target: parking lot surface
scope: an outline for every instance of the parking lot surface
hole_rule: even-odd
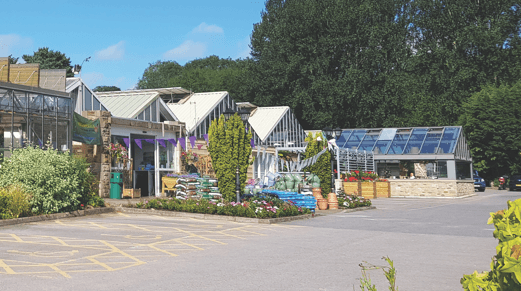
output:
[[[459,279],[465,274],[488,269],[497,242],[492,236],[493,226],[485,224],[490,213],[506,208],[506,201],[521,198],[521,192],[487,191],[466,199],[374,199],[376,210],[348,213],[343,212],[311,219],[281,224],[265,225],[149,215],[135,215],[120,213],[91,216],[11,226],[0,228],[0,290],[144,290],[359,290],[360,263],[365,262],[383,266],[382,256],[388,256],[394,260],[397,271],[397,283],[401,290],[461,290]],[[380,290],[388,290],[381,270],[370,271],[371,278]]]

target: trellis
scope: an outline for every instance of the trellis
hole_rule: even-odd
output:
[[[369,171],[376,171],[373,152],[353,150],[354,149],[341,148],[337,148],[337,165],[339,170],[338,173],[344,172],[348,172],[356,170]]]

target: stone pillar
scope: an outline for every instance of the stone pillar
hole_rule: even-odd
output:
[[[91,163],[91,172],[96,175],[96,178],[99,179],[99,196],[107,199],[110,195],[110,182],[111,160],[111,156],[104,150],[111,143],[111,117],[110,112],[104,111],[85,111],[81,114],[90,120],[100,119],[100,127],[101,131],[102,145],[88,146],[93,148],[91,157],[87,156],[87,161]]]

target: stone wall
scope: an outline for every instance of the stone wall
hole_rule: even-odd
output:
[[[391,197],[459,197],[474,194],[473,180],[458,180],[424,179],[400,179],[398,180],[389,180],[391,187]]]

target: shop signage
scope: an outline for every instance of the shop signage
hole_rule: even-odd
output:
[[[75,112],[74,111],[73,124],[73,141],[75,141],[91,145],[101,145],[101,136],[100,123],[99,119],[93,120],[88,119],[83,117]]]

